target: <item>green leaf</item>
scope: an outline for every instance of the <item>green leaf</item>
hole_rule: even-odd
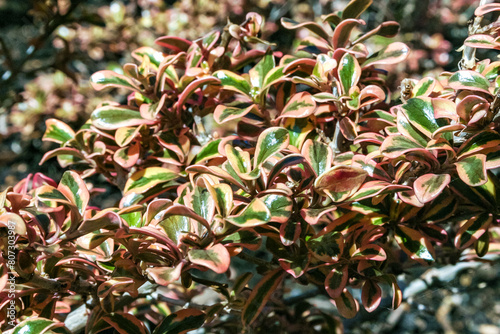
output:
[[[339,64],[338,71],[339,76],[343,90],[343,94],[346,95],[348,94],[351,87],[356,86],[359,80],[361,73],[361,69],[358,62],[355,57],[348,53],[346,53],[341,59]]]
[[[466,157],[455,163],[459,177],[463,181],[470,186],[474,187],[482,185],[487,182],[486,167],[485,169],[486,156],[483,154],[477,154],[475,155]]]
[[[380,148],[381,153],[391,159],[399,157],[408,152],[413,151],[420,150],[424,150],[424,147],[420,145],[414,141],[406,137],[399,135],[391,135],[386,138],[382,144]]]
[[[380,286],[372,280],[367,280],[364,284],[362,290],[362,297],[361,295],[362,302],[367,312],[373,312],[379,305],[381,301],[382,297],[382,292]]]
[[[167,235],[169,239],[173,241],[177,245],[179,245],[181,238],[190,231],[190,223],[188,217],[179,215],[174,215],[176,216],[171,216],[166,218],[162,220],[159,224],[163,229]]]
[[[149,334],[149,332],[141,321],[131,314],[127,313],[111,313],[103,316],[102,319],[112,326],[118,333],[123,334]]]
[[[500,145],[500,135],[495,131],[487,130],[483,130],[478,133],[469,139],[464,143],[460,147],[457,154],[460,158],[480,151],[485,149],[492,148],[496,147]]]
[[[313,123],[310,118],[286,118],[283,126],[288,130],[289,136],[289,144],[299,149],[301,148],[309,133],[315,129],[315,125]]]
[[[75,132],[68,125],[63,122],[56,119],[51,118],[45,122],[46,126],[46,130],[42,140],[55,142],[59,144],[63,144],[75,137]]]
[[[257,226],[261,225],[266,224],[271,220],[271,214],[265,203],[259,198],[256,198],[248,204],[240,214],[232,216],[227,217],[226,220],[231,223],[238,226],[243,227],[248,227]]]
[[[155,44],[159,45],[175,52],[176,53],[182,52],[182,51],[186,52],[192,44],[192,42],[188,40],[179,37],[173,36],[164,36],[155,40]]]
[[[279,127],[273,127],[265,130],[259,135],[255,152],[254,169],[260,166],[269,158],[280,151],[288,146],[289,142],[289,135],[287,130],[283,128]]]
[[[312,238],[306,239],[306,245],[314,257],[321,261],[325,262],[330,263],[337,260],[341,255],[343,251],[344,241],[341,233],[335,232],[331,233],[326,233]]]
[[[253,87],[261,89],[264,85],[264,80],[267,75],[275,66],[275,62],[272,50],[268,49],[266,53],[260,61],[251,69],[249,71],[250,80]]]
[[[66,147],[61,147],[50,151],[46,152],[40,161],[40,165],[44,164],[45,162],[54,157],[63,157],[69,160],[73,163],[77,162],[78,161],[85,161],[85,156],[78,150],[74,148]]]
[[[264,307],[267,302],[271,296],[276,290],[283,278],[283,272],[281,268],[268,272],[254,288],[252,292],[247,300],[243,309],[242,316],[242,320],[244,324],[251,324],[256,318]]]
[[[207,77],[198,78],[189,83],[182,91],[178,98],[177,107],[179,114],[183,109],[183,107],[188,99],[198,88],[202,88],[205,86],[212,84],[220,84],[219,80],[211,76],[205,76]]]
[[[340,314],[342,316],[349,319],[353,318],[357,313],[359,309],[359,306],[357,301],[347,289],[345,289],[342,293],[340,297],[334,299],[335,304],[337,307],[338,311]]]
[[[230,213],[233,206],[233,191],[229,185],[221,183],[222,184],[216,184],[212,186],[212,185],[207,184],[207,188],[210,192],[213,199],[214,199],[217,210],[222,217],[227,217]]]
[[[313,114],[316,108],[316,104],[309,92],[299,92],[301,93],[294,94],[286,105],[278,118],[290,118],[288,117],[297,118],[302,118],[307,117]]]
[[[57,189],[77,207],[80,215],[83,215],[88,204],[90,197],[89,192],[85,183],[82,179],[76,172],[70,171],[66,171],[63,175]]]
[[[344,48],[348,46],[350,37],[353,29],[362,24],[364,24],[364,21],[351,18],[350,19],[346,19],[341,22],[335,27],[333,37],[332,39],[333,43],[333,48],[336,49],[340,48]]]
[[[200,216],[207,220],[211,220],[213,216],[215,208],[215,203],[208,189],[204,189],[200,187],[195,187],[194,193],[192,195],[192,200],[190,204],[194,212],[195,212]]]
[[[418,231],[403,225],[398,225],[396,228],[395,235],[396,239],[402,250],[406,252],[411,258],[417,261],[424,263],[429,263],[434,261],[435,259],[434,251],[428,239],[427,239]]]
[[[258,109],[258,105],[251,103],[238,103],[233,106],[225,105],[219,105],[215,108],[213,116],[215,121],[219,124],[221,124],[237,119],[239,119],[251,112],[256,112]]]
[[[283,27],[290,30],[294,30],[303,27],[311,31],[316,34],[320,37],[324,39],[325,41],[329,41],[330,37],[320,25],[314,22],[308,22],[300,23],[288,18],[281,18],[281,23]]]
[[[52,320],[41,318],[34,318],[25,320],[20,323],[13,329],[12,334],[39,334],[43,332],[47,334],[59,333],[63,334],[71,334],[71,332],[65,327],[63,323],[57,322]]]
[[[351,256],[351,259],[356,261],[365,260],[377,261],[381,262],[387,260],[387,254],[381,246],[373,244],[366,244],[357,249]]]
[[[279,67],[275,67],[269,71],[267,73],[262,84],[262,88],[261,91],[264,92],[271,86],[279,81],[286,76],[284,72],[285,68],[285,66],[277,66]]]
[[[447,124],[446,120],[442,119],[436,119],[435,114],[433,103],[431,98],[425,97],[421,97],[417,98],[412,98],[407,101],[402,107],[403,112],[412,125],[422,133],[431,139],[433,133],[441,127]]]
[[[452,88],[456,90],[467,90],[478,91],[483,92],[489,94],[489,90],[490,83],[485,77],[475,71],[465,70],[454,72],[454,74],[448,79],[448,85]]]
[[[154,280],[155,283],[163,286],[167,286],[173,282],[177,281],[181,275],[181,271],[184,265],[183,261],[178,263],[175,267],[166,267],[162,266],[147,268],[146,271],[150,277]]]
[[[333,158],[333,152],[328,145],[318,141],[308,140],[303,144],[302,153],[304,156],[310,163],[317,175],[322,175],[327,169],[331,167],[332,162]]]
[[[368,58],[361,66],[363,68],[373,65],[378,64],[393,64],[398,63],[406,59],[409,53],[410,49],[403,43],[399,42],[395,42],[390,44],[384,48]]]
[[[230,71],[224,70],[220,70],[213,73],[213,76],[220,80],[222,85],[224,89],[234,91],[238,93],[241,93],[249,97],[251,96],[251,92],[252,88],[248,81],[244,78]]]
[[[422,79],[413,87],[412,91],[413,95],[413,96],[417,97],[422,96],[427,96],[431,93],[433,89],[436,84],[436,80],[430,77],[426,77]]]
[[[342,14],[342,18],[343,20],[351,18],[357,18],[372,4],[373,0],[351,0],[347,5],[343,11]]]
[[[127,194],[133,192],[137,193],[141,193],[159,184],[168,182],[178,177],[177,173],[167,168],[159,167],[150,167],[139,171],[133,174],[128,180],[125,185],[124,189],[124,193]]]
[[[318,191],[324,193],[330,197],[334,202],[338,202],[344,200],[357,191],[363,183],[368,173],[359,167],[357,167],[342,165],[336,165],[325,172],[316,179],[314,186]]]
[[[456,237],[455,242],[456,247],[460,249],[464,249],[469,247],[475,242],[485,233],[486,233],[489,226],[493,222],[493,217],[491,213],[487,213],[485,212],[473,217],[466,222],[459,230]]]
[[[171,314],[164,319],[154,330],[151,334],[184,334],[192,330],[196,330],[200,328],[204,324],[206,315],[201,311],[197,309],[183,309]]]
[[[241,246],[251,250],[258,250],[262,242],[262,237],[257,233],[253,230],[249,229],[244,229],[246,230],[241,230],[231,234],[225,237],[221,242],[223,244],[227,247]]]
[[[91,84],[94,89],[99,91],[105,88],[111,87],[114,88],[124,88],[134,90],[139,90],[138,88],[131,79],[125,76],[109,70],[102,70],[104,71],[99,71],[93,74],[90,79]]]
[[[203,146],[197,154],[195,159],[193,163],[195,164],[209,160],[216,157],[220,157],[221,156],[218,151],[218,146],[221,141],[221,139],[215,139],[217,140],[212,140]]]
[[[349,276],[348,271],[348,266],[343,266],[339,268],[335,268],[326,276],[325,283],[325,289],[330,297],[333,299],[340,297],[348,281]]]
[[[414,191],[417,198],[421,203],[425,203],[429,202],[439,196],[446,186],[450,183],[451,179],[450,175],[446,174],[434,174],[430,173],[421,176],[416,179],[414,183]]]
[[[279,223],[283,223],[287,221],[290,217],[292,212],[293,204],[292,199],[286,196],[274,194],[270,194],[260,198],[268,208],[271,216],[270,221]]]
[[[100,129],[107,130],[115,130],[122,127],[136,126],[144,124],[152,124],[156,121],[142,118],[142,117],[139,111],[130,109],[126,107],[120,106],[105,106],[95,109],[91,116],[91,121],[94,126]]]
[[[231,261],[229,253],[225,247],[221,244],[215,244],[215,245],[206,249],[193,249],[189,250],[188,257],[191,262],[196,265],[204,267],[210,269],[219,274],[225,273],[228,269]]]
[[[465,40],[464,45],[473,48],[495,49],[499,48],[500,44],[494,40],[496,38],[490,35],[482,34],[476,34],[469,37]]]

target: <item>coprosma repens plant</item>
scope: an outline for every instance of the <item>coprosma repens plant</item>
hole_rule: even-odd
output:
[[[372,36],[393,37],[399,32],[397,22],[384,22],[374,29],[358,35],[366,23],[358,17],[371,4],[371,0],[352,0],[343,11],[322,17],[323,24],[282,19],[285,28],[310,30],[293,55],[283,55],[258,37],[263,18],[252,12],[241,25],[231,24],[194,42],[172,36],[157,39],[158,49],[143,47],[132,53],[138,64],[125,64],[122,74],[100,70],[90,80],[96,91],[112,87],[130,91],[125,104],[106,102],[93,112],[90,120],[76,132],[60,120],[48,119],[44,139],[61,145],[44,156],[42,163],[56,156],[61,166],[71,166],[58,183],[38,173],[0,193],[2,330],[15,327],[10,333],[136,333],[183,333],[200,327],[213,334],[279,328],[284,331],[333,333],[343,330],[339,319],[312,307],[305,301],[294,303],[285,294],[296,285],[316,286],[316,294],[328,296],[342,317],[353,318],[362,304],[369,313],[377,308],[384,294],[391,296],[394,309],[403,301],[396,276],[410,266],[473,259],[499,249],[500,183],[494,172],[500,167],[500,61],[474,61],[475,48],[500,49],[497,23],[481,26],[481,16],[500,11],[500,3],[477,7],[459,71],[401,83],[400,104],[385,84],[386,72],[377,67],[404,61],[410,48],[396,41],[373,53]],[[123,195],[116,207],[98,209],[88,204],[95,189],[83,180],[98,173],[120,189]],[[204,306],[195,297],[210,288],[219,296]],[[361,289],[360,300],[353,296],[353,289]]]

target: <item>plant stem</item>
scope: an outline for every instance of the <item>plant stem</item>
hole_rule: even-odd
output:
[[[464,45],[463,48],[463,53],[462,58],[459,63],[459,69],[464,70],[468,70],[473,69],[476,65],[476,57],[475,59],[476,48]],[[474,18],[473,23],[469,25],[469,36],[473,35],[480,28],[480,24],[483,16],[478,16]],[[479,7],[484,5],[489,1],[485,0],[480,0]]]

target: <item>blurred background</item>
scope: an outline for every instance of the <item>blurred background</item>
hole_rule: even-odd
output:
[[[130,52],[141,46],[154,46],[154,39],[166,35],[195,39],[217,29],[221,31],[228,19],[238,24],[245,20],[246,13],[252,11],[260,14],[266,19],[262,37],[276,44],[276,50],[290,52],[305,32],[284,30],[279,23],[282,16],[301,22],[311,20],[320,21],[320,16],[343,9],[349,1],[303,0],[139,0],[132,1],[76,0],[0,0],[0,190],[14,184],[31,172],[42,172],[56,179],[64,172],[53,160],[39,167],[38,162],[44,153],[55,146],[41,141],[45,128],[45,120],[53,117],[63,120],[76,130],[86,121],[95,107],[102,101],[124,99],[114,91],[94,92],[88,81],[91,73],[105,69],[120,71],[124,63],[133,62]],[[449,279],[430,280],[394,313],[381,307],[375,314],[361,313],[353,320],[344,322],[347,333],[500,333],[499,264],[481,272],[475,267],[464,267]],[[469,0],[377,0],[361,18],[366,21],[368,30],[387,20],[393,20],[402,24],[399,36],[390,40],[382,38],[375,43],[386,44],[393,41],[401,41],[409,45],[412,51],[407,61],[392,70],[398,75],[390,74],[389,81],[395,91],[403,78],[418,78],[456,70],[461,53],[456,51],[467,36],[467,26],[479,1]],[[422,270],[410,274],[408,282],[412,282],[426,272]],[[480,59],[490,55],[478,53]],[[321,301],[312,301],[320,306]]]

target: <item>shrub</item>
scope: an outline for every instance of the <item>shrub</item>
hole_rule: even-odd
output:
[[[403,299],[395,276],[411,266],[473,259],[498,250],[499,182],[495,173],[500,166],[498,113],[499,62],[475,61],[474,48],[499,49],[496,24],[480,26],[481,16],[500,11],[498,3],[480,6],[465,45],[460,70],[418,80],[406,79],[401,83],[401,105],[393,100],[381,66],[404,62],[410,49],[402,42],[392,42],[373,52],[372,36],[395,37],[399,27],[396,22],[385,22],[368,32],[353,36],[366,23],[358,18],[372,1],[352,0],[343,11],[322,17],[324,24],[281,20],[286,29],[306,28],[313,34],[303,39],[293,55],[273,51],[272,45],[259,37],[263,17],[251,12],[241,25],[230,23],[221,32],[215,31],[195,41],[169,36],[156,40],[162,51],[143,46],[132,53],[139,64],[125,64],[122,74],[107,70],[95,73],[91,79],[94,89],[121,88],[130,91],[125,104],[107,101],[94,110],[89,121],[76,132],[62,121],[48,119],[44,139],[61,145],[44,156],[41,164],[56,156],[62,167],[71,166],[58,183],[38,173],[0,193],[3,256],[1,268],[3,330],[15,325],[13,332],[76,332],[161,333],[181,333],[201,327],[217,333],[277,327],[281,322],[300,331],[341,332],[340,320],[313,308],[306,313],[301,307],[288,307],[291,299],[282,297],[287,289],[298,284],[314,286],[331,300],[342,317],[354,318],[360,306],[352,291],[361,289],[361,304],[370,313],[379,306],[384,289],[389,289],[395,309]],[[116,207],[99,209],[89,204],[91,196],[99,191],[83,180],[98,174],[120,189],[122,197]],[[194,298],[210,289],[219,295],[216,304],[202,305]]]

